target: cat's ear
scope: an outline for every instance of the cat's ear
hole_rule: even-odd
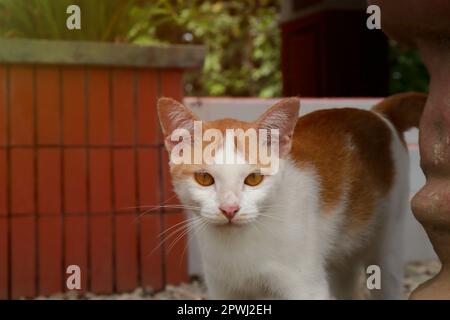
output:
[[[284,99],[277,103],[266,111],[257,121],[258,129],[279,129],[279,146],[280,158],[288,154],[292,145],[292,136],[298,119],[300,106],[300,98],[293,97]]]
[[[163,97],[158,100],[157,106],[159,119],[163,134],[166,148],[170,151],[174,145],[171,139],[171,136],[174,131],[178,129],[185,129],[191,134],[193,133],[194,125],[194,121],[197,121],[198,119],[192,111],[188,108],[182,104],[175,100],[170,98]]]

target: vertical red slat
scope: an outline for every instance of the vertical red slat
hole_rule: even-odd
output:
[[[40,294],[45,296],[61,292],[63,291],[62,284],[62,278],[63,276],[61,268],[62,254],[62,241],[61,216],[46,216],[44,217],[40,217],[39,222],[39,282]]]
[[[140,226],[141,242],[140,247],[141,255],[142,285],[147,288],[158,290],[163,287],[162,256],[162,250],[160,245],[161,221],[159,213],[162,211],[158,208],[155,210],[150,206],[158,206],[161,194],[160,193],[159,161],[157,149],[144,149],[138,151],[138,160],[140,172],[139,177],[139,188],[140,200],[142,208],[141,210]]]
[[[80,267],[81,275],[81,288],[78,292],[83,293],[87,291],[88,270],[87,239],[87,220],[86,216],[66,216],[64,220],[65,222],[65,269],[71,265],[76,265]],[[64,271],[65,280],[69,276]]]
[[[7,122],[6,115],[7,117],[6,110],[6,100],[7,94],[6,89],[7,85],[6,74],[6,70],[5,66],[0,66],[0,146],[4,146],[6,143],[6,120]]]
[[[103,294],[111,293],[113,289],[113,267],[112,269],[113,262],[112,249],[113,251],[112,242],[112,216],[90,216],[91,232],[91,272],[92,276],[91,285],[91,289],[94,293]]]
[[[8,230],[7,203],[7,173],[6,152],[1,146],[6,145],[6,98],[7,93],[6,90],[6,68],[0,65],[0,299],[8,299],[8,269],[9,265],[8,258]]]
[[[104,214],[112,211],[111,200],[111,171],[110,152],[106,149],[92,149],[90,152],[90,186],[91,208],[92,214]]]
[[[113,289],[113,245],[112,216],[103,216],[112,212],[111,177],[111,159],[110,150],[106,149],[91,149],[90,154],[89,172],[90,178],[90,210],[92,215],[90,218],[91,260],[91,288],[93,292],[104,294],[111,293]],[[89,112],[89,144],[94,145],[109,145],[110,141],[110,96],[109,85],[110,87],[109,69],[105,68],[94,68],[89,70],[89,94],[88,98]]]
[[[170,237],[165,243],[165,250],[166,260],[165,259],[167,283],[178,284],[188,281],[187,262],[187,235],[180,238],[178,238],[183,230],[181,230]],[[166,229],[171,227],[185,220],[185,214],[182,212],[173,212],[164,214],[164,217]],[[173,232],[174,228],[169,233]]]
[[[163,288],[164,282],[163,284],[162,253],[162,249],[160,245],[160,236],[161,231],[160,216],[157,214],[151,214],[140,217],[140,221],[141,243],[140,245],[141,259],[142,281],[142,287],[153,290],[159,290]]]
[[[8,260],[8,218],[4,216],[0,215],[0,300],[8,299],[8,269],[9,265]]]
[[[61,151],[54,148],[40,148],[38,152],[38,192],[39,202],[38,211],[40,215],[56,215],[60,214],[61,205],[60,192],[61,181],[60,172],[60,157]]]
[[[11,271],[12,291],[11,295],[13,299],[24,297],[32,297],[36,295],[35,280],[35,253],[35,217],[14,217],[11,221],[11,253],[12,251]]]
[[[78,68],[67,67],[63,69],[63,90],[64,116],[63,120],[64,134],[64,144],[81,145],[85,143],[85,121],[84,94],[85,86],[84,88],[85,73],[83,69],[78,67]]]
[[[1,216],[5,216],[8,214],[7,209],[7,185],[8,181],[7,176],[7,167],[6,154],[6,150],[0,148],[0,218]]]
[[[142,145],[145,144],[157,144],[162,142],[162,136],[158,120],[156,102],[157,104],[157,90],[158,86],[157,81],[157,72],[153,70],[144,70],[140,72],[138,91],[139,89],[138,112],[138,126],[139,130],[138,135],[138,143]]]
[[[170,97],[180,101],[182,100],[182,72],[176,70],[172,71],[168,70],[161,73],[161,92],[162,96]],[[164,198],[165,204],[180,204],[174,192],[170,177],[168,163],[168,155],[167,151],[163,148],[162,153],[163,158],[162,161],[164,173]]]
[[[33,144],[33,70],[31,66],[14,66],[10,68],[10,82],[11,108],[10,113],[11,139],[11,143],[15,145],[29,145]]]
[[[33,151],[29,149],[11,149],[11,208],[12,214],[28,214],[32,215],[35,211],[34,204],[34,181],[33,158]]]
[[[73,148],[75,149],[66,149],[64,152],[65,163],[64,168],[65,173],[64,177],[65,187],[64,185],[65,205],[65,212],[68,213],[81,214],[86,212],[86,166],[85,149]]]
[[[38,189],[39,203],[38,212],[40,216],[39,223],[39,272],[40,294],[48,295],[62,291],[61,284],[62,273],[61,264],[62,257],[61,252],[62,235],[61,232],[61,208],[60,189],[61,185],[60,168],[60,158],[61,150],[51,148],[49,149],[39,149],[38,154]]]
[[[116,258],[117,256],[116,265],[117,277],[116,282],[118,291],[131,291],[137,287],[137,249],[136,226],[136,219],[135,215],[130,214],[116,215]]]
[[[109,105],[110,107],[109,76],[109,70],[105,68],[95,68],[90,70],[89,75],[89,94],[88,99],[89,111],[89,143],[95,145],[108,145],[110,141],[110,112]]]
[[[173,284],[177,284],[188,280],[188,275],[186,259],[181,260],[181,255],[187,243],[186,237],[176,242],[176,243],[170,251],[168,249],[166,244],[165,256],[166,274],[166,282]],[[183,95],[182,86],[182,70],[164,70],[161,74],[161,92],[162,96],[170,97],[181,101]],[[165,204],[175,204],[179,202],[175,195],[171,181],[168,166],[168,157],[167,153],[164,149],[162,152],[163,176],[163,189],[164,195],[163,199]],[[166,213],[164,215],[164,222],[165,230],[184,220],[184,215],[181,213]]]
[[[8,227],[7,206],[7,187],[7,177],[6,158],[6,154],[5,150],[0,149],[0,299],[8,299],[8,244]]]
[[[116,69],[113,73],[113,100],[114,98],[113,105],[114,121],[113,126],[114,130],[113,134],[114,136],[113,143],[116,145],[131,145],[134,139],[133,116],[134,88],[133,90],[134,78],[133,70],[127,69]]]
[[[59,73],[57,67],[38,67],[36,70],[36,77],[37,79],[36,84],[37,114],[38,144],[58,144],[60,141],[60,110],[59,81]]]
[[[35,219],[34,215],[36,210],[34,203],[34,154],[32,149],[11,149],[11,210],[13,216],[11,222],[11,244],[12,259],[11,264],[12,298],[24,297],[32,297],[36,294],[35,237]],[[34,107],[33,68],[29,66],[11,66],[10,71],[10,117],[11,143],[15,145],[24,145],[31,146],[34,141]]]
[[[116,212],[116,249],[117,291],[126,291],[131,290],[137,286],[137,235],[136,230],[137,222],[134,208],[128,209],[136,205],[135,197],[134,164],[133,150],[114,150],[114,173]]]

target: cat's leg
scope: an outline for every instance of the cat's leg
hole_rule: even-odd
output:
[[[235,293],[237,292],[233,292],[226,287],[224,283],[221,283],[221,281],[217,281],[210,278],[210,277],[206,276],[205,279],[206,284],[207,288],[207,295],[208,299],[213,300],[225,300],[238,299],[242,299],[242,297],[240,297]]]
[[[328,271],[329,274],[330,288],[332,295],[337,299],[343,300],[356,299],[364,299],[364,292],[361,281],[362,263],[360,260],[356,260],[348,259],[345,264],[330,267]]]
[[[371,289],[370,294],[372,299],[405,299],[403,287],[404,277],[404,219],[406,212],[407,198],[401,196],[391,202],[387,209],[385,218],[376,236],[370,256],[366,263],[365,268],[371,265],[379,266],[381,287],[380,289]]]
[[[266,272],[269,290],[276,296],[281,299],[294,300],[327,300],[332,298],[330,294],[329,286],[325,270],[322,266],[318,265],[314,267],[312,265],[300,267],[299,269],[289,268],[279,265],[273,265],[270,271]]]

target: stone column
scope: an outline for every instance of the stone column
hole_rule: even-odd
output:
[[[381,22],[383,31],[389,36],[408,45],[414,46],[419,48],[423,60],[430,74],[430,91],[420,126],[419,141],[421,160],[421,165],[426,177],[426,184],[414,197],[412,201],[412,208],[416,218],[424,227],[442,264],[442,268],[439,274],[416,289],[411,295],[410,299],[450,299],[450,0],[369,0],[368,3],[379,5],[381,9]]]

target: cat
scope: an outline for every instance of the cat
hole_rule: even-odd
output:
[[[403,299],[403,262],[402,255],[403,219],[409,203],[409,163],[407,147],[403,134],[407,129],[418,126],[427,95],[419,93],[404,93],[388,97],[369,110],[342,108],[315,111],[299,118],[300,100],[296,98],[286,98],[275,104],[253,122],[228,119],[202,122],[203,129],[214,128],[223,132],[227,129],[279,129],[279,164],[276,174],[263,176],[257,164],[179,164],[169,163],[174,190],[183,204],[193,212],[192,225],[200,226],[195,232],[199,244],[209,299],[361,299],[361,273],[370,265],[380,266],[381,287],[369,291],[372,299]],[[192,134],[194,121],[200,120],[190,109],[170,98],[159,98],[158,113],[166,147],[170,154],[176,144],[170,136],[173,131],[181,128]],[[234,153],[243,152],[234,141],[222,141],[221,148],[232,143]]]

